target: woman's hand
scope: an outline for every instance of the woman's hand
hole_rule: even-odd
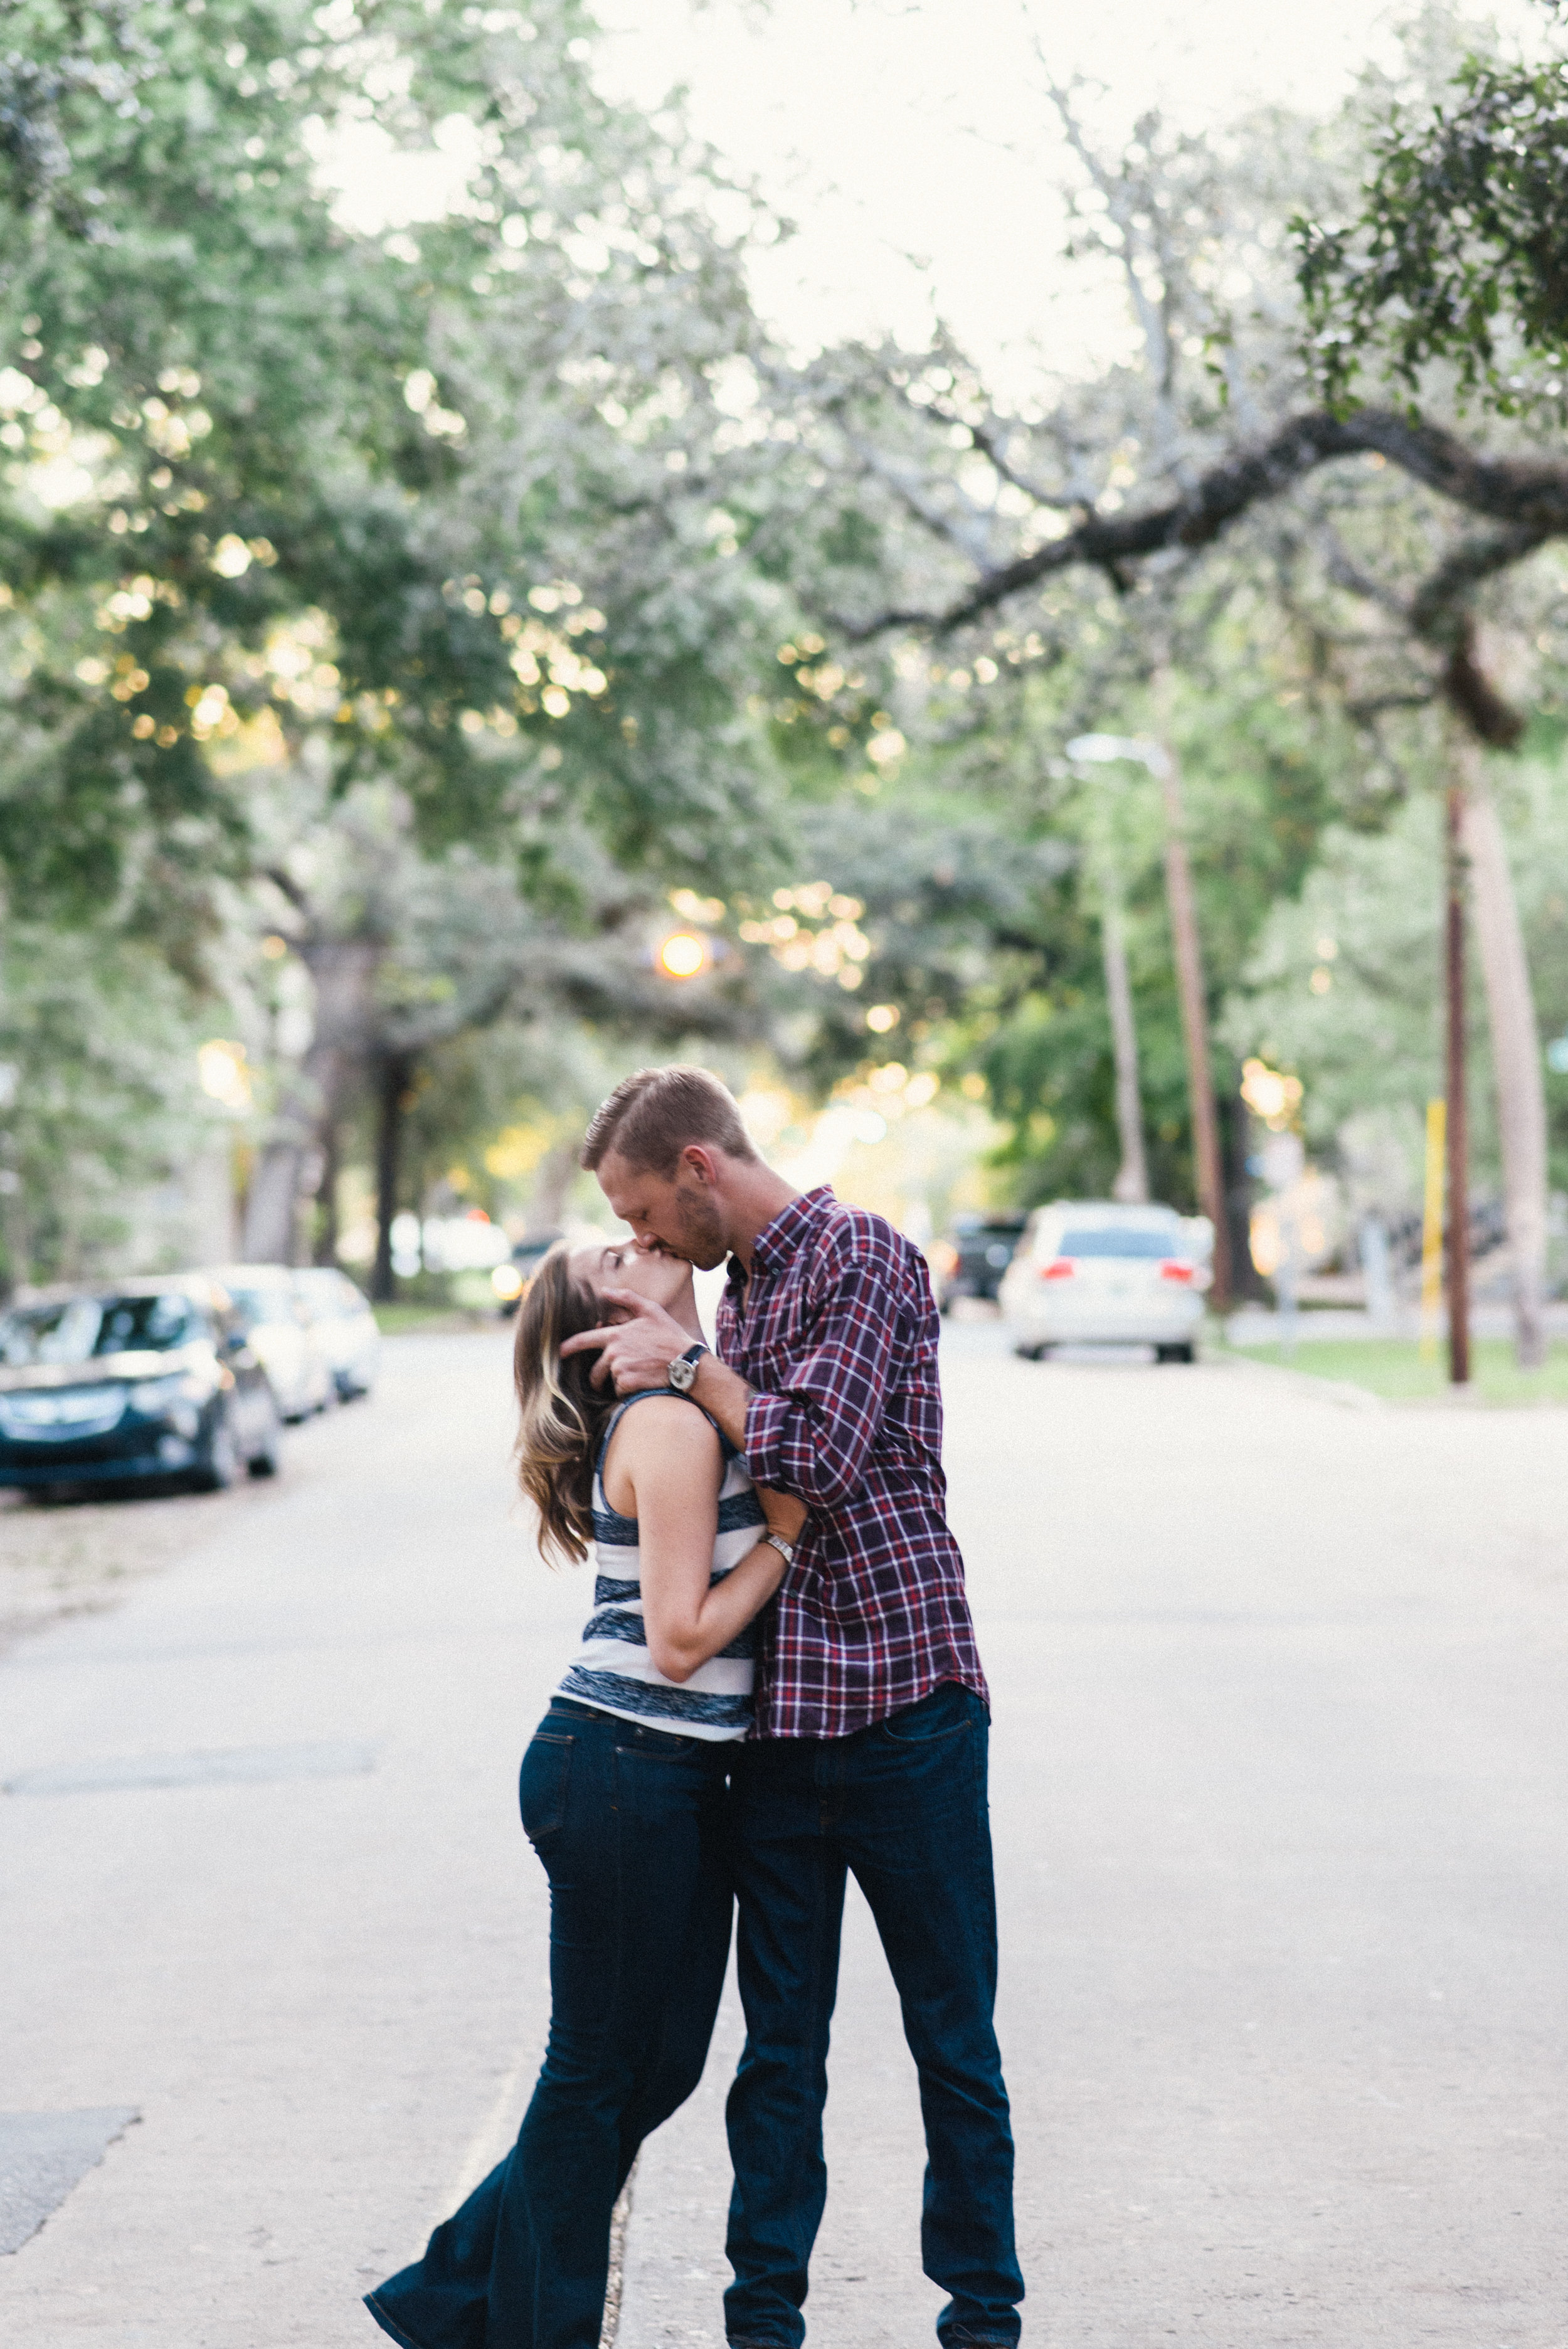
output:
[[[805,1504],[794,1495],[768,1488],[757,1487],[757,1496],[762,1506],[769,1531],[794,1545],[805,1525],[809,1513]]]

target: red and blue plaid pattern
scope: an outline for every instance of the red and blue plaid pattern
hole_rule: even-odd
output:
[[[798,1495],[812,1514],[773,1609],[764,1616],[758,1669],[756,1736],[841,1737],[917,1702],[942,1682],[958,1682],[988,1702],[965,1587],[963,1558],[945,1521],[936,1312],[923,1257],[880,1216],[840,1204],[825,1186],[791,1201],[758,1238],[748,1284],[735,1260],[717,1322],[720,1357],[758,1390],[747,1413],[745,1463],[755,1482]]]

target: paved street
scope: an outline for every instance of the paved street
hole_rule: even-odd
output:
[[[1036,2344],[1463,2344],[1478,2349],[1560,2349],[1568,2336],[1564,2033],[1568,2013],[1568,1433],[1562,1414],[1356,1409],[1266,1371],[1019,1364],[981,1324],[952,1333],[949,1466],[996,1705],[993,1787],[1005,1939],[1002,2026],[1017,2126],[1027,2334]],[[505,1348],[500,1336],[397,1340],[377,1400],[299,1433],[278,1490],[236,1496],[181,1560],[135,1582],[123,1606],[26,1639],[0,1664],[1,1925],[0,2105],[21,2114],[138,2114],[35,2237],[0,2264],[0,2337],[34,2348],[143,2341],[181,2349],[335,2349],[379,2338],[352,2296],[416,2249],[428,2222],[506,2142],[525,2097],[544,2029],[542,1880],[515,1826],[516,1758],[584,1608],[584,1583],[540,1569],[508,1498]],[[913,2085],[880,1956],[860,1909],[851,1917],[831,2076],[832,2195],[809,2313],[819,2349],[915,2349],[938,2303],[917,2271],[919,2140]],[[644,2155],[628,2246],[625,2349],[720,2341],[723,2086],[737,2039],[730,2009],[702,2092]]]

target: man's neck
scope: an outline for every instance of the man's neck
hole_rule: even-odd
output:
[[[694,1291],[688,1289],[684,1299],[671,1309],[672,1318],[696,1340],[703,1340],[705,1335],[701,1323]]]
[[[736,1170],[727,1200],[727,1235],[731,1251],[749,1277],[756,1241],[784,1208],[800,1195],[796,1188],[758,1161],[755,1165],[744,1164]]]

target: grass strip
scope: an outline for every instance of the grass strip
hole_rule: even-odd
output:
[[[396,1303],[378,1305],[374,1309],[377,1326],[384,1336],[394,1337],[407,1334],[443,1334],[500,1329],[502,1325],[499,1313],[465,1310],[452,1306]]]
[[[1424,1356],[1418,1341],[1394,1338],[1342,1340],[1305,1340],[1291,1350],[1279,1345],[1230,1349],[1233,1359],[1261,1361],[1327,1380],[1349,1382],[1393,1402],[1439,1402],[1456,1392],[1448,1381],[1446,1348],[1440,1341],[1434,1356]],[[1511,1341],[1500,1339],[1473,1340],[1471,1391],[1483,1405],[1507,1407],[1568,1403],[1568,1343],[1553,1343],[1541,1370],[1522,1371],[1516,1363]]]

